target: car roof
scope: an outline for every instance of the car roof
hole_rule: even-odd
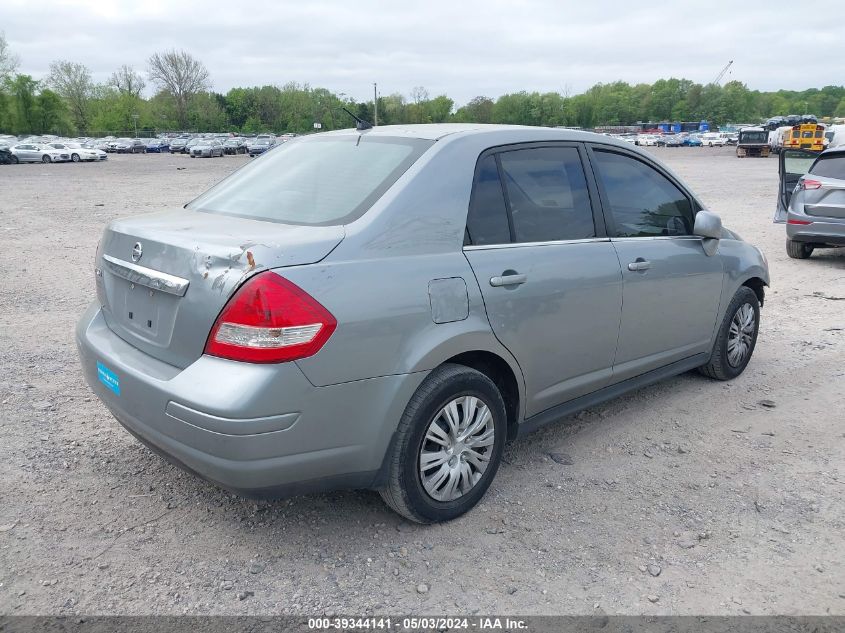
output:
[[[630,144],[605,135],[566,128],[488,124],[444,123],[442,124],[416,124],[380,126],[361,131],[352,128],[321,133],[321,136],[343,136],[360,134],[384,137],[405,137],[436,141],[452,135],[471,136],[490,136],[492,145],[496,143],[495,137],[507,133],[509,137],[517,130],[525,131],[525,142],[550,140],[565,141],[596,141],[628,148]]]

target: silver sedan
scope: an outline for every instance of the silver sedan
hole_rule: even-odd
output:
[[[608,137],[572,130],[474,125],[367,126],[297,138],[242,168],[182,208],[112,221],[99,241],[94,274],[97,297],[79,321],[76,337],[86,380],[119,422],[142,442],[192,472],[244,495],[267,497],[341,488],[375,488],[393,509],[415,522],[448,521],[468,511],[481,500],[499,468],[505,443],[584,408],[691,369],[724,381],[741,375],[753,355],[769,273],[763,253],[727,229],[672,172],[646,152]]]
[[[197,143],[190,148],[190,155],[192,158],[199,157],[222,157],[224,154],[224,147],[220,142],[214,139],[207,140],[203,140]]]
[[[71,160],[70,153],[67,149],[60,149],[48,144],[34,143],[21,143],[10,148],[12,163],[37,162],[47,163],[56,162],[67,162]]]

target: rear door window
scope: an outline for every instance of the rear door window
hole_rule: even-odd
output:
[[[596,164],[597,174],[606,194],[615,237],[638,237],[683,236],[693,234],[694,215],[689,198],[668,178],[651,166],[630,156],[603,150],[595,150],[593,154]]]
[[[505,244],[510,242],[511,238],[506,206],[496,160],[495,155],[488,155],[480,160],[477,168],[467,221],[467,243],[475,245]]]
[[[595,237],[596,233],[586,180],[578,150],[573,147],[546,147],[507,151],[500,154],[501,172],[509,205],[515,242],[529,242],[573,240]]]
[[[839,179],[845,180],[845,154],[837,154],[829,156],[820,156],[810,170],[809,174],[821,177]]]

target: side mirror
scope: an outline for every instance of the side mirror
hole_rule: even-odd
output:
[[[701,210],[696,214],[693,232],[695,235],[704,238],[703,245],[705,252],[708,256],[713,256],[718,248],[719,241],[722,235],[722,225],[720,217],[716,214],[705,210]]]

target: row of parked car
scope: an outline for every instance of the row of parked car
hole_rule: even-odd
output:
[[[109,153],[129,154],[154,153],[186,154],[192,157],[220,157],[227,155],[247,154],[253,158],[297,135],[291,134],[277,136],[273,134],[261,134],[249,137],[241,137],[228,134],[182,134],[178,135],[165,135],[149,139],[108,137],[99,139],[91,138],[64,139],[53,136],[27,137],[22,139],[12,136],[0,136],[0,164],[13,164],[25,162],[74,162],[106,160]]]
[[[676,134],[659,134],[653,133],[608,135],[638,146],[652,146],[675,147],[687,146],[694,147],[713,147],[729,145],[735,145],[737,141],[737,133],[715,132],[693,133],[684,132]]]
[[[31,162],[51,163],[56,162],[96,162],[105,160],[109,157],[106,152],[96,147],[85,139],[46,139],[39,137],[31,137],[20,141],[16,137],[2,136],[0,140],[0,164],[13,164]]]
[[[284,135],[280,137],[270,134],[260,134],[253,137],[242,137],[223,135],[208,135],[198,136],[184,135],[171,138],[153,139],[152,147],[148,146],[148,151],[152,151],[187,154],[193,157],[211,157],[227,155],[247,154],[252,157],[262,154],[273,147],[291,138],[296,135]]]

